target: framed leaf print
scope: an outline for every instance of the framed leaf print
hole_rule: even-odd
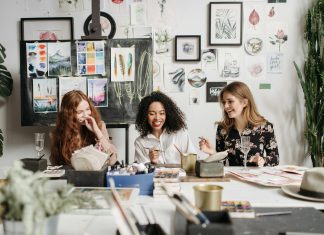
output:
[[[209,2],[209,45],[242,45],[242,2]]]

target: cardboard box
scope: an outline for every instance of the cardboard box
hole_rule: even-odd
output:
[[[109,178],[113,178],[115,182],[115,187],[135,187],[140,189],[140,195],[153,195],[153,187],[154,189],[153,182],[154,172],[152,173],[147,174],[129,175],[111,175],[107,174],[107,187],[110,187],[109,180]]]

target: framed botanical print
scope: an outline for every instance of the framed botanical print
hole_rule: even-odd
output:
[[[209,30],[209,45],[242,45],[242,2],[209,2],[209,20],[208,24]]]
[[[175,61],[200,61],[201,57],[201,36],[199,35],[177,35],[179,36],[175,36]]]

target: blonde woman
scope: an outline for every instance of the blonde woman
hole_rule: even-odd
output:
[[[219,97],[221,106],[223,109],[223,120],[218,123],[216,138],[216,151],[219,152],[227,150],[228,152],[228,161],[230,166],[243,166],[244,155],[240,150],[241,136],[250,136],[250,150],[247,157],[247,166],[274,166],[279,164],[279,157],[278,146],[276,140],[272,123],[271,123],[258,113],[257,108],[252,93],[246,84],[242,82],[232,82],[222,89]],[[215,150],[210,141],[202,137],[199,143],[200,148],[202,151],[211,155],[215,153]]]

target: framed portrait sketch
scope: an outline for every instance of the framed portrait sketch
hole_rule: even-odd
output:
[[[21,18],[20,27],[21,25],[21,40],[25,41],[34,40],[32,41],[41,40],[53,41],[62,40],[74,40],[73,21],[73,17],[43,17],[39,18]]]
[[[179,36],[175,36],[175,61],[200,61],[201,57],[201,36],[199,35],[177,35]]]
[[[209,30],[209,45],[242,45],[242,2],[209,2],[209,20],[208,24]]]

